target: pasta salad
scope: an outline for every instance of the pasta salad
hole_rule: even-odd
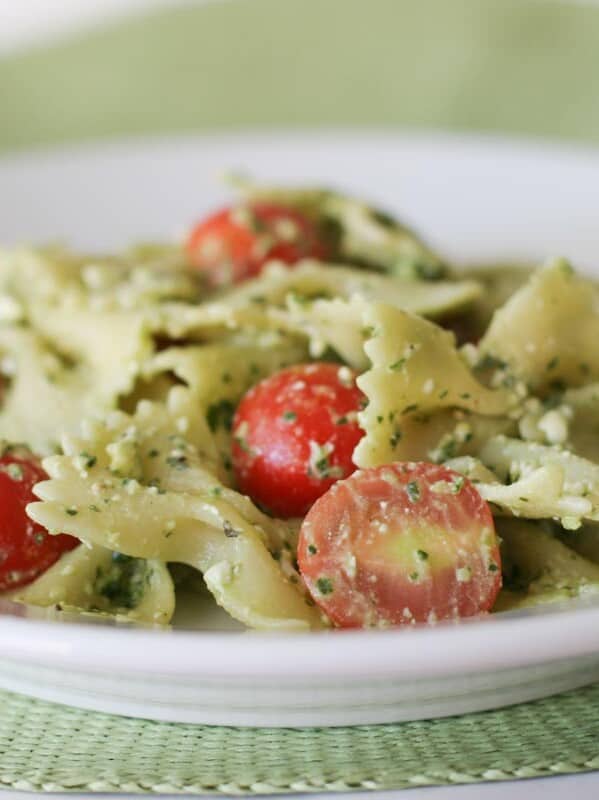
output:
[[[140,245],[116,256],[81,255],[61,247],[0,251],[0,593],[17,602],[114,616],[143,623],[168,625],[181,587],[195,587],[199,574],[212,597],[230,616],[251,628],[290,630],[400,626],[460,619],[599,591],[599,296],[596,286],[561,257],[539,268],[505,265],[468,271],[449,264],[399,221],[359,200],[328,190],[267,187],[246,183],[234,203],[198,222],[181,245]]]

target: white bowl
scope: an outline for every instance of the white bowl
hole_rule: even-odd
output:
[[[217,724],[273,726],[336,725],[410,720],[482,710],[540,697],[599,680],[599,603],[572,603],[424,629],[269,635],[238,631],[219,613],[197,619],[191,607],[184,608],[172,630],[134,628],[66,614],[50,614],[0,602],[0,687],[43,698],[102,711],[166,720]],[[228,192],[216,183],[218,172],[241,168],[264,180],[330,184],[373,199],[420,229],[448,257],[463,262],[540,259],[564,254],[589,272],[599,262],[599,153],[540,144],[444,136],[330,132],[307,135],[260,134],[114,143],[53,152],[21,155],[0,160],[3,207],[0,216],[0,242],[6,244],[63,239],[76,246],[107,250],[138,240],[171,238],[212,207],[227,201]]]

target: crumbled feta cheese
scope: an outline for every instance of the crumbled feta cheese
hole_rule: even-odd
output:
[[[472,569],[468,566],[464,566],[455,570],[456,580],[460,583],[464,583],[469,582],[472,578]]]
[[[563,412],[559,409],[552,409],[542,416],[537,423],[538,427],[543,433],[546,439],[549,444],[562,444],[566,442],[568,437],[568,423]]]

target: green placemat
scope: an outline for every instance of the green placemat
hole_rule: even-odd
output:
[[[325,729],[252,729],[161,723],[88,712],[0,692],[0,786],[25,790],[148,793],[195,793],[252,794],[379,789],[506,780],[586,771],[599,768],[599,684],[559,696],[496,711],[439,720],[388,725]]]
[[[50,44],[0,57],[0,150],[101,137],[271,126],[393,125],[522,133],[599,142],[599,4],[552,0],[231,0],[200,5],[187,3],[95,27]]]

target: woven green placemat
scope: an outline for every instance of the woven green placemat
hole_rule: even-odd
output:
[[[0,787],[26,790],[147,793],[195,793],[254,794],[401,788],[417,786],[495,781],[586,771],[599,768],[599,684],[559,696],[502,710],[439,720],[388,725],[325,729],[251,729],[162,723],[87,712],[0,691]]]

